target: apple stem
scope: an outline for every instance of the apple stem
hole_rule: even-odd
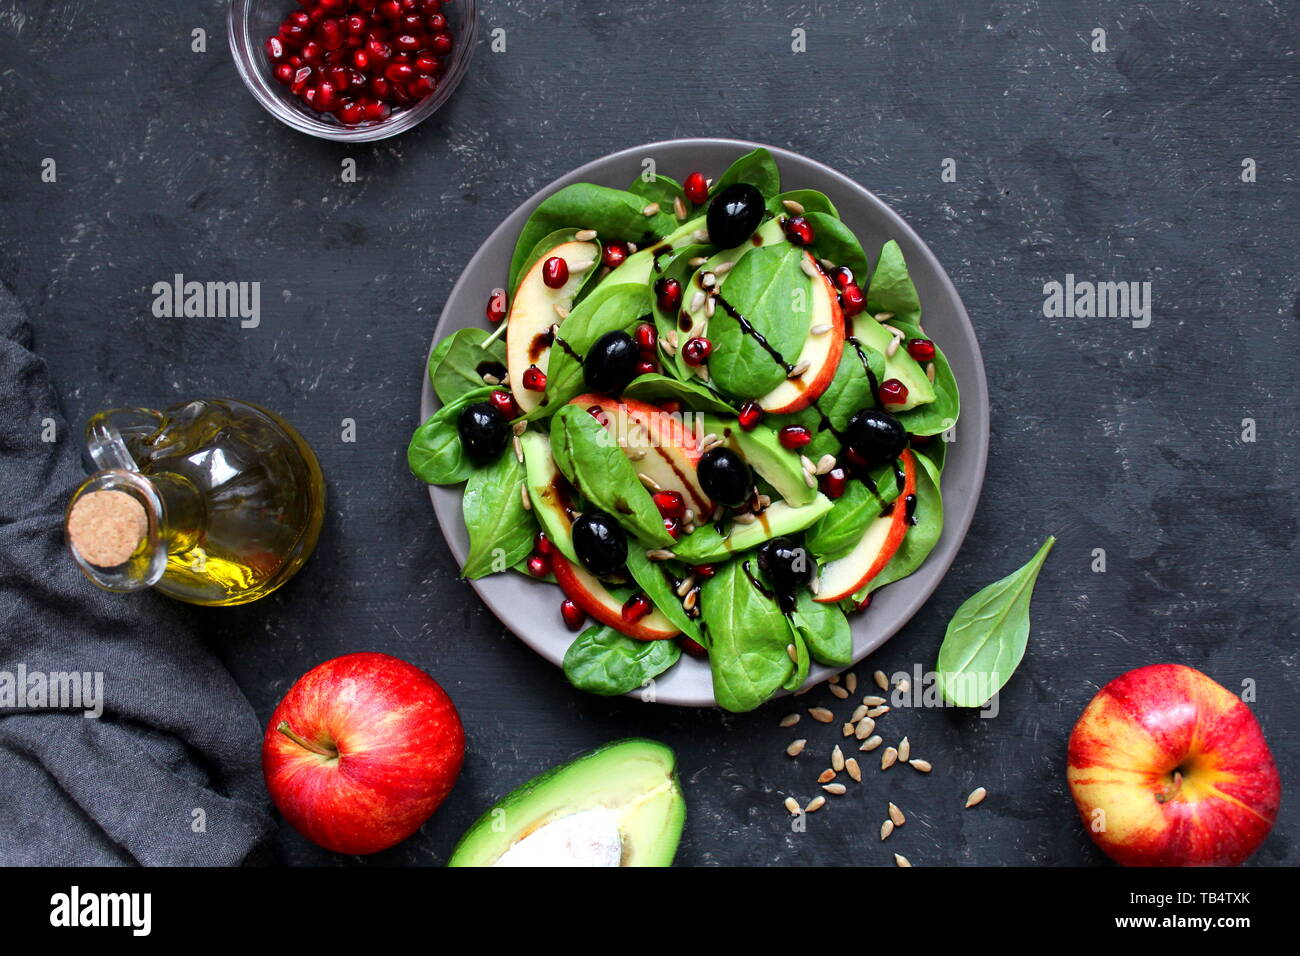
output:
[[[1181,787],[1183,778],[1181,772],[1176,769],[1171,783],[1167,789],[1157,796],[1157,802],[1164,803],[1170,801],[1176,796]]]
[[[288,722],[282,720],[277,726],[277,731],[281,733],[300,746],[309,751],[319,755],[332,758],[338,756],[337,751],[312,743],[293,731]]]

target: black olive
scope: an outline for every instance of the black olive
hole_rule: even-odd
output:
[[[612,331],[604,335],[588,350],[583,363],[584,377],[587,387],[592,391],[604,394],[618,394],[636,377],[640,356],[637,345],[630,335],[622,331]]]
[[[610,576],[622,570],[627,561],[628,545],[626,533],[613,517],[606,512],[594,510],[583,514],[573,522],[571,530],[574,549],[579,560],[588,571],[597,576]]]
[[[787,537],[779,537],[763,543],[758,550],[758,559],[759,567],[778,593],[791,594],[796,588],[807,584],[811,578],[813,569],[811,557],[806,549]]]
[[[861,409],[850,418],[845,429],[846,444],[871,465],[879,465],[895,459],[907,445],[907,431],[895,416],[885,411],[876,409]]]
[[[697,473],[701,488],[710,499],[725,506],[735,508],[742,506],[749,498],[754,486],[753,474],[745,459],[736,452],[724,447],[716,447],[705,453],[698,462]]]
[[[738,246],[749,238],[761,224],[765,211],[764,199],[758,189],[749,184],[737,183],[724,188],[710,202],[706,219],[707,229],[711,243],[723,249]]]
[[[484,464],[497,458],[504,450],[511,436],[511,428],[504,416],[494,407],[486,401],[467,405],[459,414],[457,421],[457,429],[465,454],[475,464]]]

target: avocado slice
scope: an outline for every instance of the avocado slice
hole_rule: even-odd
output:
[[[629,257],[603,280],[607,284],[637,283],[643,285],[649,283],[652,275],[659,267],[658,259],[669,250],[675,250],[699,241],[695,233],[703,233],[707,238],[706,217],[701,215],[687,220],[671,233],[658,241],[641,249]]]
[[[666,745],[642,738],[630,738],[605,745],[535,777],[498,801],[460,838],[447,866],[671,866],[685,819],[685,805],[675,768],[675,754]]]
[[[772,486],[785,501],[796,507],[810,504],[818,494],[817,488],[809,486],[805,480],[799,454],[781,446],[775,430],[760,424],[750,431],[742,430],[736,420],[707,415],[704,419],[705,434],[716,434],[726,446],[740,453],[763,480]]]
[[[705,525],[679,540],[672,550],[675,557],[690,564],[710,563],[752,549],[772,538],[796,533],[805,529],[829,512],[833,506],[832,500],[817,492],[811,503],[796,508],[783,501],[774,502],[753,522],[746,524],[733,523],[728,535],[719,535],[713,525]]]
[[[905,411],[917,406],[933,402],[936,396],[934,387],[919,364],[901,346],[892,356],[888,355],[888,347],[893,337],[887,328],[868,314],[862,313],[853,319],[853,335],[862,345],[869,347],[885,356],[885,377],[900,380],[908,388],[908,400],[904,405],[888,407],[891,412]]]
[[[526,483],[533,510],[550,542],[570,561],[578,561],[572,542],[571,525],[577,513],[569,496],[570,487],[554,462],[549,439],[544,433],[529,430],[520,436],[525,461]]]

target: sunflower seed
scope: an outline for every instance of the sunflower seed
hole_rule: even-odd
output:
[[[873,679],[877,686],[883,691],[888,691],[890,685],[887,677],[882,670],[876,670],[873,674]],[[883,699],[875,703],[884,703]],[[865,702],[871,703],[870,700]]]
[[[696,229],[692,234],[692,238],[696,243],[708,242],[709,236],[707,229]]]
[[[817,796],[810,801],[804,808],[804,813],[810,813],[815,812],[820,809],[825,805],[826,801],[825,797],[821,796]]]
[[[585,229],[575,232],[574,237],[576,241],[584,242],[592,240],[596,238],[598,234],[596,230],[592,229]]]
[[[894,336],[886,347],[886,357],[894,357],[896,354],[899,348],[900,339]]]
[[[793,643],[787,645],[786,650],[788,655],[793,662],[798,663],[798,655],[796,647]]]
[[[894,313],[888,312],[881,312],[874,316],[875,320],[880,323],[884,323],[890,319],[894,318]]]
[[[928,379],[932,384],[935,380],[936,376],[936,371],[935,364],[932,362],[926,366],[926,374]]]
[[[512,424],[512,428],[513,434],[517,436],[524,434],[527,430],[528,423],[524,421],[518,421]]]
[[[855,724],[861,721],[866,715],[868,708],[864,705],[859,705],[853,712],[850,717],[850,721]]]
[[[698,311],[705,305],[706,296],[704,292],[698,290],[693,294],[689,311],[693,313]]]
[[[822,772],[817,779],[818,784],[824,784],[834,780],[836,776],[836,770],[828,768]]]
[[[854,726],[851,722],[847,722],[842,725],[842,737],[851,737],[854,733]]]
[[[874,719],[884,715],[890,711],[889,706],[878,706],[868,710],[868,716]]]
[[[574,274],[585,272],[595,264],[595,259],[580,259],[568,263],[569,271]]]
[[[841,678],[839,674],[832,674],[827,680],[827,684],[834,685],[839,683]]]
[[[521,484],[520,488],[521,494],[521,501],[523,509],[530,511],[532,510],[532,504],[528,494],[526,485]]]
[[[808,708],[808,714],[815,720],[821,723],[831,723],[834,719],[834,715],[829,709],[822,707]]]
[[[651,490],[656,492],[662,490],[661,486],[651,477],[647,474],[638,472],[638,477],[644,486]]]
[[[823,785],[822,789],[834,795],[842,795],[846,793],[847,789],[845,785],[838,783],[831,783]]]
[[[809,583],[809,591],[815,596],[820,593],[820,578],[818,574],[814,574]]]
[[[897,826],[901,826],[906,823],[906,819],[901,809],[891,802],[888,805],[888,812],[890,820]]]
[[[636,243],[629,241],[627,243],[629,254],[635,253],[639,249]]]
[[[894,747],[890,746],[883,751],[881,761],[881,771],[886,770],[893,766],[897,759],[897,751]]]
[[[811,327],[810,334],[814,336],[820,336],[829,332],[832,327],[830,324],[820,323]]]
[[[832,768],[836,771],[842,771],[845,767],[843,752],[837,744],[833,749],[831,758]]]
[[[716,273],[709,271],[701,274],[700,279],[700,284],[703,289],[708,290],[713,289],[717,283]]]
[[[659,344],[666,356],[671,357],[675,356],[677,349],[675,344],[665,340],[661,340]]]
[[[871,707],[883,705],[886,703],[886,699],[875,695],[868,695],[863,698],[862,703]]]
[[[905,694],[909,692],[910,688],[910,682],[908,679],[904,678],[897,681],[896,688],[900,693]]]
[[[704,256],[696,256],[688,259],[688,265],[693,268],[697,268],[704,265],[708,260],[708,258]]]
[[[518,435],[519,434],[512,435],[513,450],[518,463],[523,464],[524,460],[524,454],[522,444]]]
[[[906,857],[896,853],[894,856],[896,866],[904,868],[909,868],[913,865],[908,861]]]
[[[807,742],[807,739],[796,739],[786,747],[786,752],[788,756],[795,757],[802,753]]]
[[[924,773],[929,773],[932,769],[932,765],[928,761],[921,759],[913,759],[908,761],[909,765],[918,771]]]
[[[855,732],[856,739],[863,740],[870,736],[874,731],[876,723],[874,719],[865,716],[857,722],[857,726]]]
[[[818,484],[816,476],[811,472],[804,472],[804,476],[805,484],[810,488],[816,488]]]
[[[627,457],[632,461],[640,461],[647,457],[647,451],[644,449],[637,448],[639,449],[626,449]]]
[[[689,612],[694,609],[698,601],[699,593],[699,589],[691,589],[685,596],[682,603],[685,610]]]
[[[856,759],[851,757],[845,760],[845,768],[851,778],[856,782],[861,782],[862,776],[860,767]]]
[[[863,742],[859,749],[860,752],[869,752],[877,748],[883,743],[883,739],[878,735],[873,735]]]
[[[662,562],[673,558],[674,556],[671,551],[664,549],[650,549],[646,551],[647,559],[653,562]]]
[[[785,728],[791,727],[797,724],[801,720],[801,715],[797,713],[791,713],[783,717],[779,724],[780,727]]]
[[[656,202],[651,202],[642,209],[642,214],[647,217],[655,216],[660,210],[660,205]]]
[[[676,330],[669,330],[665,337],[668,343],[675,349],[679,346],[679,337]]]
[[[788,372],[787,377],[789,379],[799,378],[809,370],[811,364],[809,360],[801,360]]]
[[[882,823],[880,830],[880,837],[881,841],[886,840],[892,833],[894,829],[894,824],[888,819]]]
[[[695,579],[694,575],[689,575],[676,587],[676,593],[678,597],[685,597],[688,592],[694,587]]]
[[[715,275],[723,275],[730,271],[735,265],[735,261],[728,261],[720,264],[713,269]]]
[[[705,306],[705,316],[710,319],[714,316],[716,309],[716,302],[713,297],[709,297],[706,301]]]
[[[906,736],[899,742],[898,749],[899,757],[900,761],[907,762],[910,758],[911,747],[909,738]]]
[[[849,698],[849,693],[846,689],[839,685],[832,685],[830,688],[832,694],[837,698],[842,700]]]
[[[814,263],[807,258],[801,258],[800,263],[801,270],[810,278],[815,278],[819,275],[819,271]]]
[[[783,203],[784,208],[796,216],[800,216],[804,214],[806,208],[796,200],[786,199]]]
[[[687,219],[687,211],[681,197],[675,197],[673,202],[674,214],[679,221]]]
[[[827,271],[835,269],[837,265],[832,261],[824,257],[819,259],[819,264]]]
[[[816,466],[806,455],[800,455],[800,461],[803,472],[816,474]]]
[[[733,515],[733,522],[741,524],[752,524],[757,520],[757,516],[749,512],[743,512]]]
[[[784,805],[788,812],[793,816],[798,816],[802,811],[802,810],[798,802],[792,797],[787,797],[784,802]]]
[[[483,380],[487,385],[496,386],[500,384],[500,380],[497,376],[490,373],[486,373],[481,376]]]
[[[845,677],[845,683],[850,693],[856,693],[857,685],[857,677],[855,672],[850,672]]]
[[[965,802],[965,808],[970,808],[976,806],[985,799],[987,792],[984,787],[978,787],[970,793]]]
[[[823,454],[816,464],[815,473],[819,475],[825,474],[832,470],[836,464],[836,460],[834,456],[830,454]]]

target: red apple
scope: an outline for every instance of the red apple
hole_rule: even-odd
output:
[[[464,730],[450,697],[426,672],[402,660],[382,653],[354,653],[323,662],[299,679],[275,709],[263,738],[263,768],[268,791],[283,816],[304,836],[327,849],[346,854],[369,854],[391,847],[417,831],[449,793],[460,770],[464,752]]]
[[[1274,825],[1280,799],[1280,780],[1273,757],[1255,717],[1240,699],[1199,671],[1175,664],[1159,664],[1133,670],[1108,683],[1090,702],[1073,729],[1068,746],[1068,783],[1084,823],[1100,848],[1120,864],[1134,866],[1239,865],[1257,849]]]

